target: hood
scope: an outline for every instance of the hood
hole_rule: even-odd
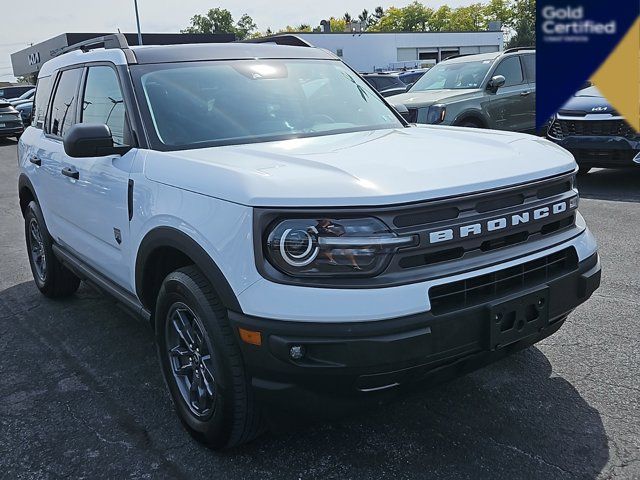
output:
[[[144,173],[150,180],[249,206],[323,207],[388,205],[447,197],[523,183],[571,171],[575,168],[573,157],[563,149],[546,140],[528,135],[484,130],[472,130],[453,127],[425,126],[351,133],[236,146],[227,146],[169,152],[146,152],[154,157],[145,163]]]
[[[478,89],[443,89],[441,90],[412,91],[402,94],[393,96],[388,100],[393,104],[403,104],[408,107],[423,107],[447,101],[462,100],[478,92]]]
[[[557,112],[562,115],[591,114],[612,114],[617,115],[615,110],[596,88],[592,86],[579,91]]]

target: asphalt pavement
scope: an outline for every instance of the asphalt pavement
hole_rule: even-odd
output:
[[[307,425],[286,433],[265,435],[249,445],[219,454],[197,444],[181,427],[161,378],[149,325],[127,315],[107,298],[84,285],[72,299],[53,302],[40,295],[32,281],[26,255],[22,220],[17,203],[16,142],[0,139],[0,477],[15,479],[84,478],[294,479],[511,478],[543,479],[604,478],[640,478],[640,189],[640,168],[633,171],[595,171],[581,181],[581,210],[599,241],[603,268],[603,284],[590,301],[576,310],[558,333],[531,348],[477,372],[342,421]]]

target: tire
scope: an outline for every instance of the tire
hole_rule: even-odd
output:
[[[28,205],[25,212],[25,237],[30,266],[36,285],[42,294],[50,298],[62,298],[70,296],[76,292],[80,284],[80,279],[63,265],[55,256],[52,248],[53,242],[45,224],[43,216],[39,206],[35,201],[31,201]]]
[[[588,174],[592,168],[591,166],[584,166],[580,165],[579,167],[578,174],[579,175],[583,176]]]
[[[468,119],[470,120],[464,120],[455,126],[457,126],[469,128],[484,128],[477,121]]]
[[[233,447],[250,441],[264,431],[261,413],[254,400],[252,391],[245,373],[240,350],[228,321],[227,311],[203,274],[194,265],[180,269],[166,276],[159,292],[155,311],[156,341],[159,359],[165,380],[181,422],[195,439],[216,450]]]

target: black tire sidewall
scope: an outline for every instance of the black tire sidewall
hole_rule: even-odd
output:
[[[53,281],[52,274],[52,270],[54,259],[54,255],[52,247],[52,241],[45,224],[43,215],[39,206],[35,201],[31,201],[27,207],[25,215],[25,238],[29,263],[35,283],[40,290],[45,290],[51,287]],[[31,253],[31,246],[30,225],[33,218],[37,222],[43,241],[47,266],[44,281],[40,279],[35,267]]]
[[[159,293],[155,311],[157,351],[164,378],[181,421],[196,438],[215,448],[222,448],[230,437],[233,424],[233,388],[230,368],[225,359],[225,344],[216,313],[204,294],[193,280],[183,272],[177,271],[169,275],[165,280]],[[166,334],[167,314],[169,310],[177,302],[183,302],[195,313],[205,330],[208,339],[214,373],[216,397],[212,414],[206,419],[199,418],[193,414],[183,399],[172,373],[165,341]]]

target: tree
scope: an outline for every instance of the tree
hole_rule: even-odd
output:
[[[527,46],[534,46],[536,42],[536,32],[535,28],[536,14],[536,5],[535,0],[515,0],[512,8],[515,20],[512,27],[516,33],[511,38],[507,45],[508,48]]]
[[[245,14],[235,24],[230,10],[216,8],[212,8],[205,15],[196,14],[190,19],[191,25],[180,32],[183,33],[220,33],[235,34],[237,38],[241,40],[250,36],[255,32],[257,27],[253,20],[249,15]]]
[[[352,18],[350,14],[347,12],[346,12],[343,17],[343,19],[345,22],[345,24],[350,24],[352,22]]]
[[[330,25],[332,33],[333,32],[342,32],[346,31],[347,24],[344,19],[345,18],[341,18],[339,19],[334,17],[330,17],[329,22],[330,20]]]
[[[450,7],[446,5],[443,5],[434,12],[431,16],[429,24],[430,26],[430,31],[438,32],[451,30],[451,13],[452,11]]]

